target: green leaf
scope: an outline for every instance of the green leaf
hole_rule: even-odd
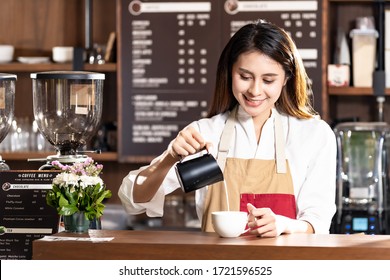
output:
[[[56,199],[56,194],[51,190],[49,190],[46,195],[46,203],[50,206],[54,208],[57,208],[58,206],[57,197]]]
[[[60,208],[59,214],[67,216],[74,214],[76,212],[78,212],[78,208],[74,205],[65,205]]]
[[[60,194],[59,201],[59,207],[61,207],[66,206],[70,204],[68,200],[64,195]]]
[[[107,190],[106,190],[105,191],[101,193],[99,197],[96,199],[96,203],[100,203],[106,198],[112,197],[111,196],[111,191]]]

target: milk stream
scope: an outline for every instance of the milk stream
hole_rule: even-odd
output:
[[[229,197],[228,194],[226,181],[224,179],[223,183],[224,181],[224,186],[226,199],[227,203],[227,211],[230,211]]]

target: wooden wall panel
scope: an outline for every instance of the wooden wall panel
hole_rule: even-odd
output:
[[[84,14],[85,2],[78,0],[1,0],[2,7],[0,11],[0,44],[13,44],[16,49],[15,57],[34,55],[36,56],[51,55],[51,48],[58,45],[68,45],[81,47],[85,46],[85,19]],[[116,0],[92,0],[93,12],[93,42],[100,43],[106,43],[110,32],[115,31],[116,25]]]

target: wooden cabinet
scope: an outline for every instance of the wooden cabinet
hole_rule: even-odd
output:
[[[356,17],[374,16],[375,20],[378,21],[378,1],[360,0],[324,0],[324,37],[324,52],[326,52],[326,62],[323,66],[334,63],[333,58],[337,45],[337,32],[341,30],[346,33],[351,56],[352,64],[352,42],[348,32],[355,28]],[[326,100],[324,108],[324,112],[325,118],[331,125],[341,121],[357,120],[362,121],[378,121],[378,103],[376,97],[373,92],[373,88],[349,87],[329,87],[327,85],[322,98]],[[384,106],[384,121],[390,121],[390,102],[386,99]],[[386,88],[386,96],[390,95],[390,89]],[[376,21],[376,30],[378,25]],[[352,66],[351,68],[351,76],[352,74]],[[385,36],[381,33],[380,36]]]
[[[0,12],[0,44],[10,44],[15,46],[14,62],[0,65],[0,73],[17,74],[15,105],[15,117],[33,120],[31,73],[45,71],[72,70],[72,64],[47,63],[41,64],[24,64],[17,61],[18,56],[42,56],[51,57],[51,51],[53,46],[66,46],[85,47],[85,1],[75,0],[2,0]],[[116,14],[117,0],[92,0],[92,43],[106,44],[110,33],[116,30]],[[117,66],[115,62],[99,65],[85,63],[82,70],[105,73],[102,123],[117,121]],[[99,155],[95,154],[91,156],[97,161],[103,161],[104,167],[102,177],[113,193],[113,197],[108,202],[118,203],[117,190],[124,176],[132,169],[138,168],[138,165],[117,163],[117,152],[105,152]],[[27,162],[28,158],[44,158],[55,153],[53,148],[53,152],[0,152],[0,154],[13,169],[38,169],[44,162]]]
[[[85,11],[85,1],[73,0],[58,0],[54,1],[42,0],[3,0],[0,15],[0,44],[12,44],[15,48],[14,61],[6,64],[0,64],[0,72],[17,74],[15,105],[15,118],[27,118],[31,123],[33,119],[32,96],[32,82],[29,74],[36,72],[49,71],[72,70],[72,64],[51,63],[35,64],[24,64],[17,61],[17,57],[35,57],[40,56],[51,57],[51,51],[54,46],[71,46],[83,48],[86,42]],[[106,45],[110,32],[116,31],[116,1],[92,0],[92,42]],[[82,70],[105,73],[103,111],[102,123],[109,122],[115,122],[117,118],[116,113],[117,98],[116,81],[116,63],[107,63],[102,65],[85,64]],[[34,157],[46,157],[48,153],[39,153],[34,152],[1,153],[5,160],[23,160]],[[116,160],[117,155],[113,152],[95,156],[99,160]]]

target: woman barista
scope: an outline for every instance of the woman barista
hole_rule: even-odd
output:
[[[211,212],[221,210],[235,210],[248,211],[248,225],[251,229],[249,233],[264,237],[271,237],[286,233],[304,232],[311,233],[329,233],[330,223],[335,212],[336,140],[333,132],[325,122],[319,119],[309,103],[307,77],[302,61],[292,40],[285,31],[270,23],[260,20],[243,27],[235,33],[225,47],[219,59],[214,96],[207,118],[196,121],[184,128],[170,144],[165,152],[151,162],[151,164],[130,172],[124,179],[119,191],[119,196],[128,214],[138,214],[146,212],[148,216],[163,216],[164,196],[181,187],[173,167],[175,163],[183,157],[194,154],[205,148],[216,157],[223,170],[229,198],[228,203],[222,182],[197,190],[195,195],[197,211],[204,231],[212,231]],[[222,153],[225,148],[228,152]]]

